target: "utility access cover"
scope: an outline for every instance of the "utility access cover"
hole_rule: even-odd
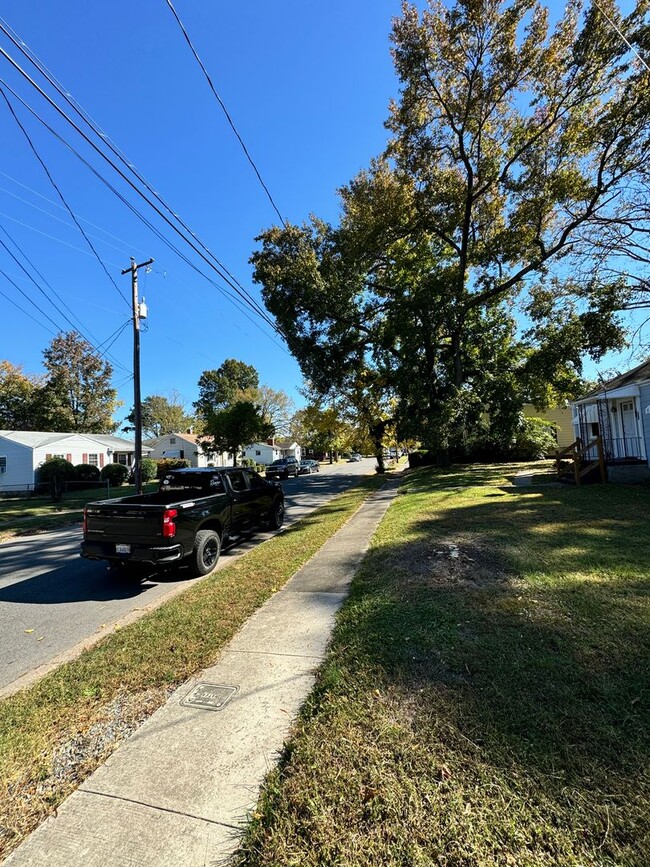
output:
[[[210,710],[221,710],[237,691],[238,687],[211,684],[206,682],[200,682],[192,689],[190,693],[181,700],[180,704],[187,707],[200,708]]]

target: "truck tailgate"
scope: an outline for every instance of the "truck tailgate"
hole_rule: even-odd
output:
[[[86,539],[135,543],[162,539],[162,519],[165,510],[165,506],[153,505],[148,506],[120,504],[111,505],[107,504],[89,504],[86,509]]]

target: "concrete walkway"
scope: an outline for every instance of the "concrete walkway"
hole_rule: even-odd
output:
[[[71,867],[205,867],[222,863],[237,849],[239,833],[256,802],[262,780],[275,763],[298,712],[313,686],[315,673],[325,656],[336,616],[375,530],[396,493],[399,479],[390,479],[384,488],[370,497],[357,512],[287,584],[262,606],[225,648],[216,664],[182,687],[74,793],[5,862],[6,867]]]

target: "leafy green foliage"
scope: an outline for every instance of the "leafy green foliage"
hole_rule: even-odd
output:
[[[209,413],[205,421],[204,432],[201,442],[202,448],[209,453],[226,451],[232,453],[235,457],[235,463],[241,447],[259,440],[265,440],[273,435],[274,431],[273,425],[264,419],[261,412],[260,407],[249,401],[238,401],[227,408]]]
[[[239,397],[241,393],[251,389],[257,389],[259,385],[259,377],[255,367],[234,359],[228,359],[217,369],[203,372],[198,382],[199,392],[199,398],[194,404],[197,413],[201,419],[206,420],[218,409],[224,409],[233,404]]]
[[[99,467],[90,464],[83,463],[74,466],[77,481],[84,481],[93,482],[100,479],[100,471]]]
[[[157,461],[150,458],[143,458],[141,462],[141,480],[144,484],[157,478],[158,465]]]
[[[118,487],[125,483],[129,474],[129,470],[125,465],[118,463],[108,463],[101,470],[101,479],[109,482],[111,486]]]
[[[156,461],[157,471],[155,476],[159,479],[163,478],[170,470],[186,468],[190,466],[190,461],[187,459],[166,458],[168,459],[160,459]]]
[[[47,371],[47,383],[43,391],[49,406],[49,423],[46,429],[65,431],[77,431],[89,433],[112,433],[116,427],[111,418],[117,405],[117,391],[111,386],[112,369],[109,363],[101,359],[88,342],[74,331],[56,336],[43,354],[45,367]]]
[[[273,227],[260,235],[261,248],[253,254],[254,279],[262,285],[265,303],[278,320],[290,348],[318,395],[347,399],[377,444],[391,420],[397,421],[400,438],[417,439],[443,450],[460,447],[482,427],[486,412],[509,438],[516,433],[523,402],[533,399],[542,406],[579,391],[584,353],[598,359],[608,349],[621,347],[624,333],[618,313],[645,283],[617,260],[626,254],[647,265],[645,235],[650,227],[645,191],[650,150],[650,90],[647,71],[628,51],[599,8],[570,6],[551,30],[546,10],[534,0],[510,3],[487,0],[481,3],[406,5],[393,27],[393,55],[401,89],[387,124],[393,136],[386,153],[341,190],[342,209],[340,223],[333,227],[315,217],[302,226]],[[646,6],[641,2],[620,24],[633,42],[646,39]],[[530,317],[531,329],[519,336],[517,313]]]
[[[179,395],[173,392],[170,398],[159,395],[151,395],[145,398],[141,406],[142,431],[144,436],[152,439],[172,433],[182,432],[193,426],[194,420],[191,415],[186,414],[184,405]],[[126,418],[122,429],[126,432],[135,431],[135,415],[133,409]]]
[[[74,465],[70,462],[63,458],[57,457],[53,457],[46,460],[37,468],[36,475],[36,481],[38,485],[47,484],[52,498],[56,502],[60,501],[63,495],[64,487],[66,481],[72,481],[76,479],[76,473]]]

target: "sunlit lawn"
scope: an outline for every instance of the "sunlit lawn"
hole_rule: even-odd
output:
[[[537,865],[648,865],[650,861],[650,678],[649,533],[650,486],[511,489],[509,467],[479,467],[446,471],[420,470],[405,479],[404,492],[386,515],[339,620],[331,654],[278,771],[271,773],[239,859],[245,865]]]

